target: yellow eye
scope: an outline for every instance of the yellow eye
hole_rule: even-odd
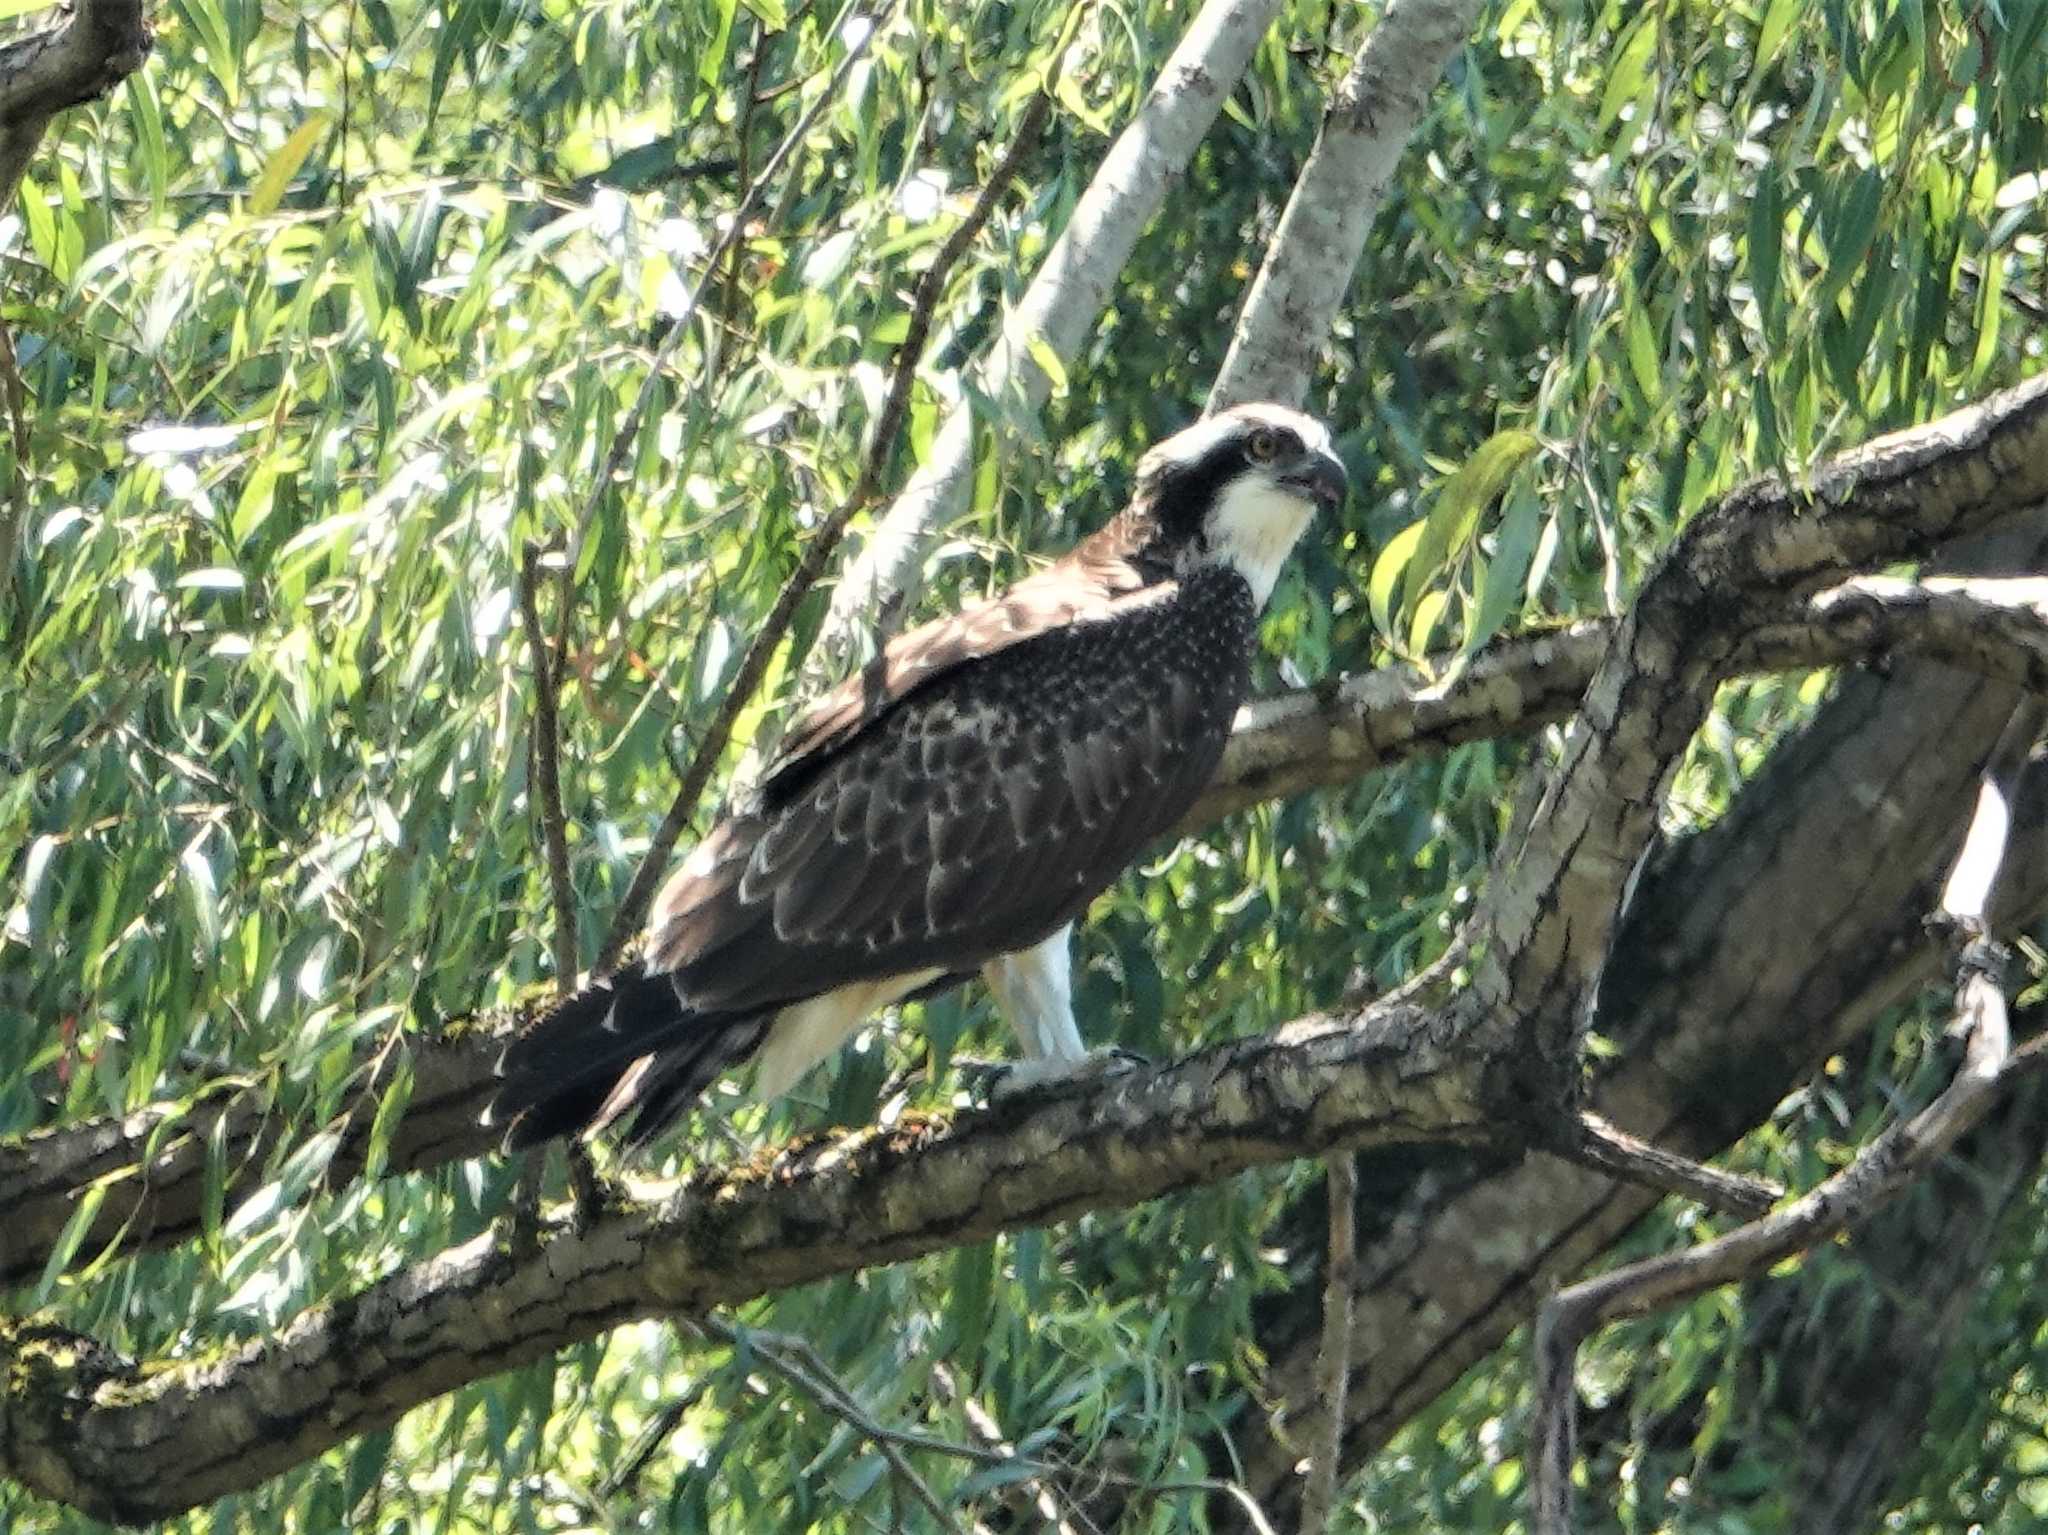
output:
[[[1246,451],[1248,458],[1255,463],[1268,463],[1280,454],[1281,444],[1279,433],[1272,429],[1261,427],[1253,431],[1246,440]]]

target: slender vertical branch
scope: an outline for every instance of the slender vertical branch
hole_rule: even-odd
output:
[[[2035,695],[2022,699],[1983,769],[1975,813],[1944,889],[1935,923],[1966,939],[1985,933],[1990,902],[2012,825],[2011,800],[2020,773],[2048,721],[2048,704]]]
[[[1048,398],[1052,382],[1032,352],[1046,347],[1063,362],[1072,362],[1098,323],[1113,285],[1144,229],[1159,211],[1271,26],[1280,0],[1205,0],[1159,73],[1139,110],[1103,158],[1063,229],[1003,325],[977,375],[982,392],[992,399],[1016,398],[1035,411]],[[963,505],[974,467],[974,413],[962,405],[948,413],[924,462],[843,570],[803,677],[816,687],[851,654],[874,612],[890,597],[910,587],[928,541]]]
[[[1354,1154],[1348,1152],[1329,1158],[1326,1164],[1328,1236],[1323,1305],[1322,1340],[1316,1368],[1317,1392],[1321,1413],[1301,1515],[1300,1535],[1323,1535],[1335,1503],[1346,1419],[1345,1406],[1350,1371],[1356,1258],[1357,1171]]]
[[[15,454],[4,507],[0,507],[0,606],[4,606],[28,512],[28,457],[29,437],[26,424],[25,393],[11,329],[0,317],[0,391],[3,395]]]
[[[1775,1183],[1713,1168],[1641,1139],[1588,1110],[1562,1128],[1563,1138],[1553,1150],[1568,1160],[1601,1170],[1620,1180],[1693,1200],[1708,1208],[1748,1220],[1762,1214],[1783,1197],[1785,1191]]]
[[[719,279],[722,264],[729,251],[744,238],[746,228],[764,200],[768,188],[832,102],[873,39],[893,20],[897,6],[893,0],[872,18],[872,26],[856,34],[825,86],[771,153],[757,177],[743,185],[740,197],[720,238],[706,255],[702,272],[668,326],[629,409],[614,435],[572,535],[566,561],[572,580],[584,546],[615,477],[620,473],[646,418],[656,388],[709,290]]]
[[[534,667],[534,724],[532,752],[538,816],[541,822],[554,921],[552,953],[557,988],[564,996],[575,989],[578,977],[575,901],[569,863],[559,769],[559,672],[546,642],[538,608],[540,547],[529,541],[522,550],[519,591],[523,621]]]
[[[754,42],[741,95],[741,105],[733,136],[737,182],[743,186],[751,185],[751,143],[754,114],[759,104],[760,81],[767,55],[769,36],[767,26],[757,19],[754,28]],[[718,314],[723,323],[717,328],[714,359],[707,373],[714,379],[721,373],[732,348],[728,330],[735,325],[741,291],[744,243],[737,240],[730,245],[718,301]]]
[[[645,918],[670,855],[696,810],[742,712],[750,705],[802,602],[815,587],[853,518],[874,500],[907,412],[915,377],[944,288],[955,266],[981,231],[1048,119],[1052,98],[1041,90],[1029,104],[1016,134],[966,216],[949,236],[914,288],[908,332],[896,353],[889,391],[874,423],[856,483],[835,510],[820,523],[765,619],[755,633],[685,769],[679,787],[613,919],[595,966],[600,974],[611,969]]]
[[[1482,7],[1474,0],[1392,0],[1336,92],[1250,291],[1208,402],[1211,411],[1259,398],[1291,403],[1302,399],[1408,138],[1421,119],[1446,62],[1471,30]]]

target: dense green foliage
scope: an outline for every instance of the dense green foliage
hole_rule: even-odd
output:
[[[858,20],[804,3],[170,0],[151,63],[108,102],[61,119],[8,221],[5,311],[26,392],[5,458],[20,551],[0,580],[1,1135],[259,1081],[290,1128],[255,1194],[213,1204],[202,1241],[158,1256],[66,1251],[27,1303],[139,1353],[212,1349],[481,1229],[506,1203],[513,1168],[488,1159],[419,1178],[329,1186],[327,1121],[358,1093],[365,1050],[548,980],[548,900],[529,785],[532,679],[515,586],[526,540],[573,550],[543,609],[569,636],[563,762],[586,964],[695,736],[817,518],[852,483],[914,283],[1049,74],[1058,103],[1049,132],[948,286],[892,483],[899,483],[1187,19],[1187,5],[904,4],[892,10],[693,318],[618,479],[595,485],[613,434],[743,184],[820,90]],[[1311,405],[1337,424],[1358,492],[1276,594],[1259,673],[1270,689],[1546,618],[1615,610],[1679,523],[1738,480],[1928,416],[2039,366],[2048,2],[1502,3],[1453,66],[1375,230]],[[1317,1174],[1308,1166],[779,1297],[743,1320],[810,1338],[880,1420],[972,1440],[937,1362],[1020,1443],[1084,1463],[1110,1440],[1131,1477],[1169,1483],[1229,1472],[1207,1458],[1256,1379],[1250,1308],[1290,1276],[1269,1224]],[[176,1527],[212,1531],[887,1528],[923,1520],[871,1445],[745,1357],[648,1325],[413,1413],[401,1426]],[[1505,819],[1521,746],[1486,744],[1313,799],[1255,812],[1156,858],[1102,902],[1078,949],[1085,1027],[1146,1052],[1267,1028],[1359,984],[1389,985],[1438,951]],[[1246,281],[1369,12],[1295,0],[1122,278],[1107,319],[1044,420],[982,397],[973,512],[929,553],[930,605],[1004,581],[1106,515],[1142,446],[1199,409]],[[1979,1333],[2009,1390],[1984,1453],[1970,1403],[1910,1491],[1910,1527],[2027,1529],[2040,1514],[2039,1243],[2022,1221]],[[1480,1369],[1356,1481],[1358,1529],[1498,1531],[1518,1516],[1523,1371],[1512,1352]],[[671,1142],[663,1169],[802,1129],[950,1102],[949,1053],[1005,1048],[978,992],[879,1030],[786,1103]],[[1742,1403],[1704,1412],[1689,1452],[1629,1448],[1627,1530],[1769,1530],[1767,1457],[1708,1458]],[[1736,1392],[1740,1296],[1604,1338],[1588,1367],[1651,1419],[1709,1380]],[[1912,1027],[1752,1138],[1748,1164],[1806,1184],[1919,1061]],[[1820,682],[1731,689],[1673,798],[1674,831],[1711,819]],[[628,1487],[599,1491],[637,1433],[687,1393],[681,1431]],[[729,756],[780,706],[824,610],[815,594]],[[1200,1528],[1202,1500],[1171,1492],[1132,1503],[1129,1529]],[[79,1522],[0,1487],[0,1524],[27,1533]],[[972,1468],[920,1461],[949,1490]],[[1655,1220],[1633,1250],[1679,1239]]]

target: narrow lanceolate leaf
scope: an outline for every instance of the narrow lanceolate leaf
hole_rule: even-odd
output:
[[[1035,332],[1029,338],[1027,345],[1029,355],[1045,375],[1049,383],[1051,394],[1056,398],[1066,395],[1068,384],[1066,370],[1057,352],[1043,335]]]
[[[1417,520],[1391,538],[1375,559],[1368,585],[1369,605],[1376,631],[1392,639],[1395,594],[1400,588],[1423,536],[1425,523]]]
[[[169,183],[169,161],[160,104],[149,72],[145,71],[130,76],[125,85],[130,119],[135,129],[137,154],[136,158],[147,182],[152,200],[160,203]]]
[[[1860,269],[1876,235],[1885,182],[1875,167],[1861,171],[1827,222],[1827,271],[1818,300],[1824,305],[1833,299]]]
[[[250,194],[248,208],[250,214],[260,218],[278,207],[293,177],[298,173],[314,146],[328,130],[328,115],[323,111],[316,111],[308,116],[271,155]]]
[[[1610,128],[1628,104],[1641,98],[1656,82],[1650,68],[1659,36],[1659,21],[1656,11],[1645,11],[1620,49],[1608,76],[1600,107],[1600,124],[1603,130]]]
[[[1448,565],[1461,556],[1476,534],[1482,512],[1499,495],[1514,472],[1538,450],[1541,440],[1525,429],[1507,429],[1486,440],[1441,487],[1407,567],[1402,584],[1402,608],[1414,610],[1426,589]]]
[[[1750,205],[1747,235],[1750,282],[1766,336],[1774,335],[1778,326],[1780,287],[1780,266],[1784,235],[1785,206],[1776,166],[1768,164],[1761,169]]]
[[[1755,55],[1755,66],[1759,73],[1776,59],[1805,4],[1805,0],[1772,0],[1759,32]]]
[[[66,1271],[98,1214],[105,1197],[106,1185],[97,1181],[85,1190],[51,1250],[35,1292],[35,1304],[42,1305],[49,1300],[60,1276]]]

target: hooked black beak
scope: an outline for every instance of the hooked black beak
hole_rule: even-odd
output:
[[[1301,492],[1325,512],[1333,511],[1342,505],[1348,494],[1348,474],[1342,462],[1332,455],[1318,452],[1308,456],[1297,466],[1280,477],[1280,483]]]

